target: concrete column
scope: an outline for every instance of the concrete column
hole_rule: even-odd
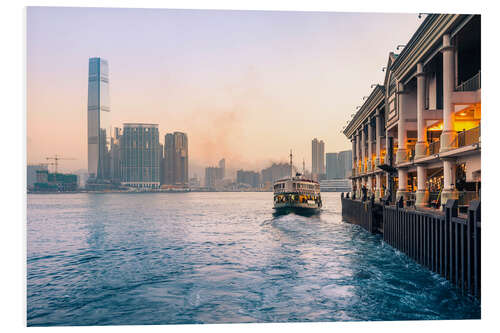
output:
[[[375,196],[375,200],[379,200],[381,197],[382,184],[381,183],[381,175],[382,174],[378,173],[376,175],[376,181]]]
[[[366,179],[367,196],[369,198],[371,194],[372,189],[371,180],[371,176],[367,176]]]
[[[381,154],[381,142],[382,132],[381,115],[380,110],[377,110],[376,115],[376,126],[375,130],[376,134],[376,151],[375,166],[377,166],[381,164],[381,158],[380,160]]]
[[[359,200],[361,198],[362,192],[361,190],[362,186],[362,181],[361,177],[357,179],[357,192],[356,196]]]
[[[456,164],[454,159],[450,159],[446,158],[448,159],[443,159],[443,175],[444,180],[443,189],[441,193],[441,204],[445,205],[448,199],[458,199],[458,192],[455,187]]]
[[[367,171],[365,167],[366,153],[366,139],[367,141],[366,134],[364,128],[364,124],[363,127],[361,134],[362,155],[362,168],[363,172],[365,172]]]
[[[358,174],[363,172],[362,171],[361,167],[362,165],[362,151],[361,146],[362,148],[361,142],[362,144],[361,135],[361,129],[359,129],[357,135],[357,146],[358,144],[357,151],[357,166]]]
[[[454,51],[450,41],[450,34],[443,35],[443,46],[441,50],[443,54],[443,131],[440,140],[440,152],[445,152],[457,147],[457,143],[456,140],[457,134],[454,128],[454,122],[452,98],[452,94],[454,90]]]
[[[355,169],[356,169],[356,137],[354,134],[351,138],[352,148],[352,163],[351,168],[354,169],[354,171],[351,176],[353,177],[356,176]]]
[[[418,137],[417,142],[415,146],[415,159],[418,159],[427,156],[428,145],[427,140],[426,133],[424,116],[425,96],[425,78],[422,63],[418,63],[417,66],[417,123]]]
[[[367,166],[368,172],[374,171],[372,169],[372,165],[371,161],[372,161],[373,150],[372,145],[373,147],[373,128],[371,124],[371,118],[369,118],[368,127],[368,146],[367,161],[368,159]]]
[[[396,164],[399,164],[408,161],[407,142],[407,137],[405,115],[404,108],[402,103],[403,97],[403,92],[404,88],[402,83],[398,81],[397,86],[398,88],[396,93],[398,102],[398,149],[396,155]]]
[[[396,200],[400,200],[398,199],[402,196],[405,201],[408,197],[407,185],[408,181],[408,170],[404,168],[399,168],[398,171],[398,189],[396,193]]]
[[[416,207],[423,207],[427,206],[429,198],[429,193],[426,187],[426,183],[427,171],[425,165],[417,165],[417,184],[416,201],[415,203]]]

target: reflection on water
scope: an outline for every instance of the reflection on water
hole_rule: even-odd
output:
[[[451,286],[447,281],[419,266],[381,241],[380,237],[341,221],[340,194],[324,193],[324,206],[321,213],[308,216],[272,213],[272,193],[214,193],[136,194],[82,194],[28,195],[28,325],[89,325],[314,321],[444,319],[480,318],[480,307]]]

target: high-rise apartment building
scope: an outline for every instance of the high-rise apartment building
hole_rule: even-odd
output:
[[[93,180],[102,180],[110,178],[110,159],[111,161],[107,139],[112,135],[108,132],[110,127],[109,115],[110,111],[109,96],[108,62],[101,58],[89,58],[88,86],[88,168],[89,178]]]
[[[317,141],[319,140],[315,137],[312,141],[312,174],[317,177],[319,175],[325,174],[325,146],[323,140]]]
[[[121,177],[122,184],[128,186],[142,188],[158,188],[160,185],[160,160],[161,154],[159,141],[158,124],[128,123],[124,124],[123,133],[120,139]]]
[[[216,181],[220,179],[220,168],[216,167],[209,167],[205,168],[205,186],[211,189],[215,189]]]
[[[345,150],[347,151],[342,151],[338,153],[339,167],[342,167],[343,169],[342,177],[341,178],[345,179],[351,176],[352,172],[352,150]]]
[[[176,185],[186,186],[189,184],[188,167],[188,139],[186,133],[178,132],[168,133],[165,135],[164,150],[164,157],[163,184]]]
[[[337,179],[341,178],[340,176],[341,170],[339,170],[339,163],[338,154],[336,153],[326,153],[326,179],[330,180],[333,179]]]
[[[345,179],[349,177],[351,173],[352,157],[352,150],[342,151],[338,153],[326,153],[326,175],[328,176],[325,178],[329,180],[334,179]]]

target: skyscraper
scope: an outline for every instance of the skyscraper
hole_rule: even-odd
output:
[[[109,103],[109,93],[108,62],[100,58],[89,58],[88,89],[88,168],[89,178],[96,180],[108,179],[110,175],[110,159],[107,141],[111,133],[108,133],[110,124],[109,119],[110,108]]]
[[[320,175],[325,174],[325,159],[324,144],[323,140],[317,141],[319,140],[315,137],[312,141],[312,171],[313,177],[316,176]]]
[[[221,179],[225,178],[225,158],[224,158],[219,161],[219,169],[221,169]]]
[[[170,185],[178,185],[187,186],[189,182],[188,169],[188,139],[186,133],[178,132],[168,133],[165,135],[164,150],[164,169],[163,173],[164,177],[163,183]]]
[[[321,175],[325,174],[325,145],[322,139],[321,141],[320,139],[319,144],[318,155],[319,173]]]
[[[120,139],[121,177],[122,184],[133,187],[146,188],[158,188],[160,185],[160,160],[161,154],[159,141],[158,124],[128,123],[124,124],[123,133]]]

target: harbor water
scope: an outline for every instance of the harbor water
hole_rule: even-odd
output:
[[[105,325],[282,322],[460,319],[480,318],[480,304],[464,295],[443,278],[418,265],[403,254],[384,243],[380,235],[373,235],[361,228],[342,221],[340,193],[323,193],[323,209],[320,214],[307,217],[293,214],[273,216],[273,193],[196,193],[27,194],[27,325],[32,326],[63,325]]]

